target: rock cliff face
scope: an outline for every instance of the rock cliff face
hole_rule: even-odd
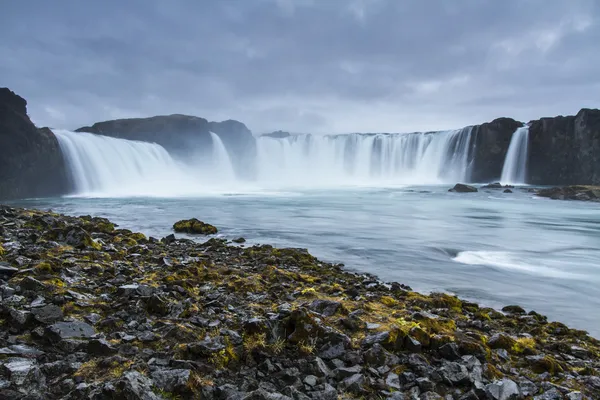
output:
[[[0,199],[6,199],[51,196],[67,193],[70,189],[63,159],[57,140],[53,133],[47,128],[40,129],[36,128],[27,115],[27,101],[7,88],[0,88]]]
[[[471,182],[486,182],[497,181],[501,175],[504,162],[512,136],[516,129],[524,125],[523,123],[509,118],[498,118],[491,122],[478,125],[473,128],[471,143],[472,149],[473,164]]]
[[[600,185],[600,109],[583,109],[575,116],[544,118],[531,122],[529,133],[529,178],[528,183],[539,185],[590,184]]]
[[[255,154],[255,142],[251,132],[243,123],[233,120],[229,120],[221,122],[210,122],[203,118],[178,114],[159,116],[147,118],[121,119],[95,123],[94,125],[77,129],[76,132],[86,132],[125,139],[147,141],[156,143],[162,146],[170,152],[185,157],[194,157],[200,151],[210,151],[212,144],[210,132],[216,133],[224,143],[232,159],[237,170],[240,174],[249,173],[246,162]]]

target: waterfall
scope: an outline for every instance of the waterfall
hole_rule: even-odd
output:
[[[471,145],[472,126],[464,129],[443,132],[400,134],[358,134],[327,136],[299,135],[280,139],[260,136],[257,140],[257,161],[258,181],[263,183],[305,186],[400,184],[435,184],[468,181],[470,177]]]
[[[76,194],[99,196],[177,196],[287,188],[332,188],[342,186],[374,186],[468,182],[470,176],[472,131],[471,127],[453,131],[401,134],[357,134],[322,136],[302,135],[281,138],[261,137],[256,139],[256,154],[246,158],[243,167],[257,173],[252,177],[236,176],[231,153],[217,134],[210,132],[211,148],[199,147],[183,158],[177,159],[158,144],[109,137],[87,133],[78,133],[57,129],[55,133],[68,166]],[[234,153],[237,161],[242,160],[247,154]]]
[[[209,132],[212,140],[212,161],[214,172],[219,178],[230,182],[235,180],[235,173],[233,167],[233,165],[228,152],[223,142],[217,134],[213,132]]]
[[[524,126],[519,128],[513,133],[509,147],[506,156],[501,175],[501,183],[506,184],[525,184],[526,182],[527,163],[528,153],[528,142],[529,126]]]
[[[126,196],[135,195],[176,195],[181,194],[181,190],[194,181],[185,168],[174,161],[166,150],[158,144],[120,139],[86,133],[77,133],[64,130],[54,130],[67,164],[76,193],[86,195]]]

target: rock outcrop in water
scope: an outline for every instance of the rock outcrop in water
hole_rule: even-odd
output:
[[[575,116],[544,118],[530,123],[529,136],[529,176],[528,183],[536,185],[564,185],[583,184],[600,185],[600,109],[583,109]]]
[[[556,200],[576,200],[587,201],[600,202],[600,186],[581,186],[573,185],[575,186],[558,187],[548,188],[537,190],[536,194],[541,197],[547,197]]]
[[[371,275],[348,273],[338,266],[324,263],[302,250],[255,246],[247,248],[228,245],[225,240],[212,239],[204,243],[170,237],[161,241],[117,227],[104,218],[67,217],[52,213],[0,207],[0,399],[163,399],[186,398],[219,399],[482,399],[595,399],[600,391],[600,342],[584,333],[517,306],[507,306],[501,312],[444,294],[421,295],[398,283],[385,284]]]
[[[27,101],[7,88],[0,88],[0,198],[5,199],[47,196],[54,196],[68,192],[69,187],[65,165],[57,140],[51,131],[47,128],[38,129],[27,116]]]

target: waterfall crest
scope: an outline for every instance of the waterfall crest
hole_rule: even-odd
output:
[[[198,148],[195,156],[177,159],[158,144],[121,139],[86,133],[78,133],[62,130],[55,131],[69,169],[77,194],[111,196],[172,196],[195,195],[213,192],[232,192],[249,189],[312,188],[318,187],[402,185],[407,184],[433,184],[469,182],[472,159],[472,127],[441,132],[400,134],[355,134],[326,136],[302,135],[280,138],[262,137],[256,138],[256,153],[243,166],[255,174],[250,178],[237,176],[232,161],[233,156],[237,161],[248,154],[238,154],[229,150],[217,134],[210,132],[211,148]]]
[[[509,147],[506,156],[501,175],[501,183],[506,184],[526,184],[528,148],[529,130],[528,125],[519,128],[513,133]]]
[[[472,126],[464,129],[443,132],[400,134],[358,134],[327,136],[299,135],[280,139],[268,137],[257,138],[257,161],[258,181],[268,183],[294,183],[300,185],[336,185],[411,184],[433,184],[468,181],[470,177]]]

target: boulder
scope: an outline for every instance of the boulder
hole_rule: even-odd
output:
[[[55,342],[66,339],[79,338],[89,338],[96,334],[95,329],[90,325],[84,322],[78,321],[73,321],[69,322],[58,322],[47,327],[43,335],[50,341]]]
[[[513,381],[509,379],[502,379],[502,380],[493,382],[489,384],[485,387],[485,392],[489,400],[518,400],[522,399],[522,394],[517,384]]]
[[[454,187],[448,190],[449,192],[466,193],[478,192],[478,190],[476,187],[464,184],[457,183]]]
[[[195,218],[187,220],[181,220],[177,222],[173,225],[173,229],[177,232],[182,233],[195,234],[210,235],[215,234],[218,232],[217,228],[212,225],[202,222]]]

